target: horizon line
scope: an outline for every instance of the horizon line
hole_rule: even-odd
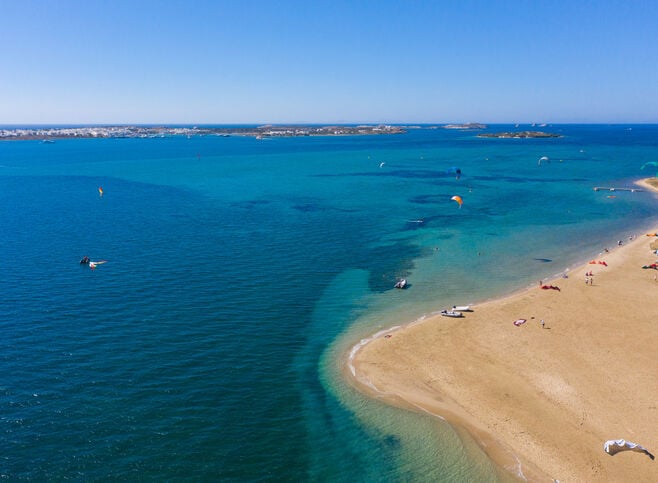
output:
[[[381,121],[339,121],[333,122],[311,121],[285,122],[175,122],[168,121],[150,122],[42,122],[0,122],[0,127],[21,126],[77,126],[82,127],[89,126],[106,127],[129,126],[232,126],[236,125],[255,126],[290,126],[321,125],[325,126],[340,125],[392,125],[396,126],[429,125],[463,125],[474,124],[497,125],[528,125],[538,127],[547,127],[557,125],[657,125],[658,120],[655,121],[634,121],[612,122],[597,121],[579,122],[571,121],[567,122],[521,121],[512,122],[508,121],[497,121],[493,122],[477,121],[462,122],[458,121],[439,121],[433,122],[421,121],[397,121],[393,122]]]

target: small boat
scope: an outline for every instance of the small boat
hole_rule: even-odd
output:
[[[465,305],[463,306],[453,306],[452,309],[453,311],[464,312],[471,312],[472,310],[471,306],[469,305]]]
[[[461,312],[453,310],[442,310],[440,313],[442,316],[460,318],[458,317],[463,317],[463,314]]]
[[[400,279],[399,282],[398,280],[394,286],[394,288],[403,289],[407,286],[407,280],[405,279]]]

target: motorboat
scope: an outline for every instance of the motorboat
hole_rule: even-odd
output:
[[[469,305],[465,305],[463,306],[453,306],[452,309],[453,311],[464,312],[471,312],[472,310],[471,306]]]
[[[463,317],[463,314],[461,312],[453,310],[442,310],[440,313],[442,316],[458,318],[461,317]]]

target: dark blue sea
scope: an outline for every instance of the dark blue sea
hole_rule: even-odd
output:
[[[151,139],[83,139],[0,142],[0,477],[11,480],[370,481],[478,481],[507,479],[479,449],[436,418],[392,408],[358,394],[344,376],[351,348],[363,338],[391,326],[411,322],[448,305],[476,302],[508,293],[555,274],[658,222],[654,195],[641,191],[593,191],[594,186],[632,187],[635,179],[657,175],[658,167],[641,168],[647,161],[658,161],[658,126],[555,125],[541,129],[564,135],[549,139],[484,139],[472,132],[420,127],[399,135],[257,139],[246,137],[171,137]],[[84,256],[107,262],[92,270],[78,261]],[[406,291],[392,289],[400,276],[410,281]],[[490,126],[489,131],[515,129],[511,126]],[[450,198],[456,194],[464,199],[461,207]]]

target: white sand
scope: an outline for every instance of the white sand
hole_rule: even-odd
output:
[[[460,320],[437,316],[379,337],[357,350],[352,360],[355,374],[347,374],[362,391],[406,408],[420,407],[445,418],[459,429],[470,432],[492,459],[511,472],[536,481],[658,481],[658,462],[641,453],[626,452],[611,456],[602,451],[605,440],[622,438],[638,443],[658,455],[658,280],[658,270],[640,268],[657,260],[648,245],[656,239],[641,234],[633,241],[597,257],[608,265],[588,264],[570,271],[569,278],[543,282],[558,286],[561,291],[532,288],[503,299],[477,305]],[[592,270],[594,285],[585,285],[585,275]],[[512,321],[527,318],[527,322],[517,328]]]

